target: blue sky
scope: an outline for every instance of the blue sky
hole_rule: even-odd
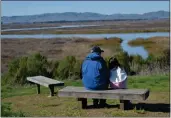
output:
[[[65,12],[92,12],[106,14],[124,13],[128,14],[131,13],[137,13],[141,14],[147,12],[162,10],[169,11],[169,1],[1,1],[1,15],[4,16],[9,16],[28,15],[38,14],[47,13],[56,13],[56,12],[60,13]]]

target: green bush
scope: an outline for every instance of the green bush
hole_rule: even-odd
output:
[[[48,74],[47,70],[48,66],[48,62],[46,57],[41,55],[38,53],[33,55],[32,55],[28,57],[27,64],[27,70],[28,68],[27,72],[28,72],[27,76],[33,76],[40,75],[47,76]]]
[[[81,67],[82,61],[76,61],[76,62],[73,69],[73,74],[74,78],[72,79],[80,79]]]
[[[171,50],[167,49],[165,51],[164,49],[162,56],[157,57],[154,55],[149,55],[149,56],[146,60],[146,64],[150,65],[148,66],[153,66],[154,65],[159,67],[160,68],[164,68],[170,66],[170,51]]]
[[[46,57],[43,56],[38,53],[31,55],[27,57],[23,57],[15,59],[9,64],[9,68],[7,73],[2,77],[3,84],[18,84],[22,85],[26,83],[27,82],[26,79],[28,76],[33,76],[42,75],[47,76],[50,74],[47,71],[48,66],[48,62],[46,58]]]
[[[7,72],[8,73],[4,73],[1,77],[1,85],[8,85],[12,82],[10,82],[11,80],[10,79],[11,77],[9,73]]]
[[[9,63],[8,68],[10,70],[8,70],[11,75],[14,75],[17,71],[19,68],[20,59],[18,58],[15,59],[11,62]]]
[[[52,78],[55,78],[57,75],[57,69],[59,65],[59,61],[53,61],[49,63],[50,68],[51,66],[51,71],[50,72],[52,76]]]
[[[11,104],[9,103],[2,103],[1,106],[1,116],[4,117],[24,117],[26,116],[22,113],[24,112],[12,112],[11,108]]]
[[[27,75],[27,57],[20,57],[22,58],[15,59],[11,62],[9,64],[8,72],[3,75],[2,78],[2,82],[3,86],[5,84],[15,84],[13,83],[18,84],[22,84],[27,81],[25,79]]]
[[[133,72],[139,73],[143,67],[145,63],[145,60],[139,55],[133,55],[135,56],[130,56],[130,63],[129,61],[130,66],[130,70]]]
[[[72,74],[73,76],[73,72],[74,66],[76,62],[76,58],[73,56],[67,56],[65,59],[60,61],[58,67],[58,69],[57,67],[55,74],[56,72],[56,77],[60,78],[61,79],[67,79],[71,77]]]
[[[164,63],[163,64],[164,66],[169,65],[170,67],[170,49],[165,49],[163,52],[163,58],[162,58]]]
[[[155,56],[151,54],[150,54],[146,60],[145,60],[147,64],[148,64],[152,63],[155,59]]]
[[[26,78],[28,73],[27,70],[27,57],[23,57],[20,59],[19,66],[19,67],[14,77],[15,78],[14,83],[21,84],[27,83],[26,82]]]
[[[75,60],[77,59],[73,56],[67,56],[66,58],[56,63],[56,65],[54,69],[53,70],[53,77],[55,78],[64,80],[65,79],[80,79],[80,70],[82,61],[80,60]]]

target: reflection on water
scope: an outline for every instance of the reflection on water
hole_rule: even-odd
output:
[[[131,46],[128,44],[128,40],[126,40],[122,42],[121,45],[122,49],[128,53],[130,55],[139,55],[143,57],[145,60],[148,56],[148,51],[142,46]]]
[[[124,33],[108,34],[62,34],[58,35],[52,34],[45,34],[29,35],[1,35],[1,38],[12,38],[10,39],[15,38],[42,38],[46,39],[55,38],[61,38],[66,37],[64,38],[71,37],[79,37],[92,38],[90,39],[97,38],[103,38],[108,37],[106,38],[114,37],[118,37],[122,39],[124,41],[121,44],[122,47],[124,51],[128,52],[129,55],[133,55],[137,54],[143,57],[143,58],[147,58],[148,57],[148,53],[144,48],[143,46],[139,46],[133,47],[128,45],[128,42],[131,40],[135,40],[137,38],[145,38],[157,36],[169,36],[169,32],[156,32],[152,33]]]

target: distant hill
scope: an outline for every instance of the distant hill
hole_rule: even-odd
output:
[[[150,12],[142,14],[115,14],[109,15],[94,13],[90,12],[80,13],[73,12],[57,13],[47,13],[38,15],[34,15],[18,16],[9,16],[11,17],[5,16],[1,17],[1,19],[2,23],[6,24],[7,23],[26,23],[41,22],[45,22],[62,21],[83,21],[90,20],[88,21],[95,20],[123,20],[130,19],[128,20],[145,19],[158,19],[169,18],[169,14],[171,14],[167,11],[157,11],[155,12]]]

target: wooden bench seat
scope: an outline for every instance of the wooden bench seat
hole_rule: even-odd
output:
[[[37,84],[37,93],[40,94],[40,85],[47,87],[50,89],[50,96],[54,96],[54,86],[64,86],[64,82],[58,81],[47,77],[41,76],[35,76],[31,77],[27,77],[27,80],[33,83]]]
[[[73,97],[78,98],[78,100],[82,101],[82,108],[86,108],[86,104],[85,99],[90,98],[107,99],[119,99],[120,101],[120,108],[122,109],[126,109],[126,102],[129,100],[135,100],[139,101],[146,100],[148,98],[149,94],[149,90],[147,89],[123,89],[107,90],[87,90],[83,87],[76,87],[68,86],[58,91],[58,96],[61,97]]]

